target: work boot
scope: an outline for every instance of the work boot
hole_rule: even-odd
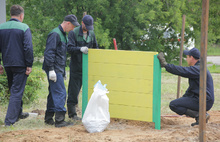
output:
[[[76,115],[72,116],[74,117],[69,117],[73,120],[82,120],[82,118],[81,118]]]
[[[19,115],[19,119],[27,119],[25,118],[29,117],[29,113],[22,113]]]
[[[54,113],[55,112],[50,112],[46,111],[45,113],[45,117],[44,121],[45,119],[45,124],[50,125],[54,125],[55,123],[53,119]]]
[[[70,119],[75,120],[83,120],[81,118],[77,116],[76,110],[76,106],[72,106],[68,105],[67,108],[68,106],[68,114]]]
[[[185,113],[185,115],[190,117],[195,118],[199,117],[199,112],[197,111],[192,110],[188,109],[187,109]]]
[[[187,109],[185,113],[185,115],[190,117],[195,118],[196,122],[191,124],[191,126],[198,125],[199,123],[199,112],[198,111],[194,111],[189,109]]]
[[[192,122],[191,126],[199,125],[199,117],[198,117],[194,119],[197,121],[193,123]],[[206,115],[206,123],[208,123],[209,118],[210,120],[210,116],[207,112]]]
[[[23,113],[23,112],[17,117],[19,118],[15,121],[17,122],[21,119],[27,119],[25,118],[29,117],[29,113]]]
[[[56,112],[55,115],[55,127],[64,127],[73,125],[73,123],[64,121],[65,117],[65,113],[67,113],[63,111],[61,112]]]

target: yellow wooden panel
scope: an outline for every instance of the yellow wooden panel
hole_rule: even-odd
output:
[[[132,79],[126,78],[108,77],[98,76],[89,76],[89,81],[88,86],[93,89],[94,84],[100,79],[103,84],[107,84],[107,89],[110,91],[122,91],[140,93],[147,93],[152,92],[153,88],[153,83],[152,85],[153,79],[151,80]]]
[[[153,99],[152,92],[147,93],[143,94],[145,93],[139,93],[123,92],[113,91],[109,91],[108,95],[107,93],[106,95],[107,95],[109,99],[109,103],[111,104],[126,105],[134,106],[139,107],[145,107],[152,108]],[[88,98],[89,100],[93,92],[93,89],[89,89],[88,91],[89,93]]]
[[[88,74],[89,76],[93,75],[113,77],[118,76],[116,77],[125,78],[129,78],[144,79],[148,79],[153,80],[153,66],[149,66],[133,65],[116,64],[104,63],[90,63],[89,66],[89,72]]]
[[[93,49],[89,49],[88,60],[88,99],[92,95],[94,86],[97,81],[101,80],[102,84],[107,84],[107,89],[109,90],[109,94],[107,94],[109,98],[109,104],[110,116],[114,118],[130,119],[133,120],[148,121],[152,122],[152,117],[153,109],[152,111],[153,103],[153,62],[154,56],[158,52],[143,52],[135,51],[109,50]]]
[[[123,64],[127,64],[144,65],[142,64],[149,65],[153,65],[153,61],[154,55],[158,54],[156,53],[158,52],[149,52],[131,51],[120,50],[114,51],[116,50],[111,50],[93,49],[89,49],[88,57],[88,61],[90,62],[94,62],[111,63]]]
[[[135,107],[130,106],[116,105],[110,104],[109,107],[110,117],[112,118],[116,118],[127,119],[134,120],[145,121],[152,122],[152,108]]]

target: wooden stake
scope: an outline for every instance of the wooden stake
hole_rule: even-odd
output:
[[[87,12],[84,12],[83,14],[83,18],[86,14],[87,16]]]
[[[183,48],[184,39],[185,25],[185,15],[183,15],[182,20],[182,27],[181,36],[181,40],[180,53],[179,66],[182,66],[182,62]],[[178,80],[177,91],[177,98],[179,98],[180,94],[180,90],[181,78],[182,77],[178,76]]]
[[[202,10],[201,29],[201,46],[200,65],[200,88],[199,95],[200,93],[199,100],[199,141],[201,142],[205,142],[206,140],[206,88],[207,70],[207,45],[208,39],[207,41],[208,35],[208,25],[209,7],[209,0],[203,0],[202,3]]]

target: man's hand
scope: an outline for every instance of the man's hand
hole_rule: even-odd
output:
[[[51,80],[55,82],[56,82],[57,78],[56,74],[54,70],[50,71],[49,72],[49,80]]]
[[[159,59],[161,67],[165,67],[167,64],[167,63],[164,56],[163,52],[160,52],[157,56],[158,60]]]
[[[27,67],[26,69],[26,73],[24,74],[28,75],[32,72],[32,68],[31,67]]]
[[[88,47],[84,46],[85,47],[81,47],[80,50],[82,53],[87,54],[88,52]]]
[[[3,74],[4,73],[4,69],[2,65],[0,65],[0,74]]]

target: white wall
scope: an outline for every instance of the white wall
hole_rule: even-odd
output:
[[[0,0],[0,24],[6,22],[6,4],[5,1],[7,0]]]

